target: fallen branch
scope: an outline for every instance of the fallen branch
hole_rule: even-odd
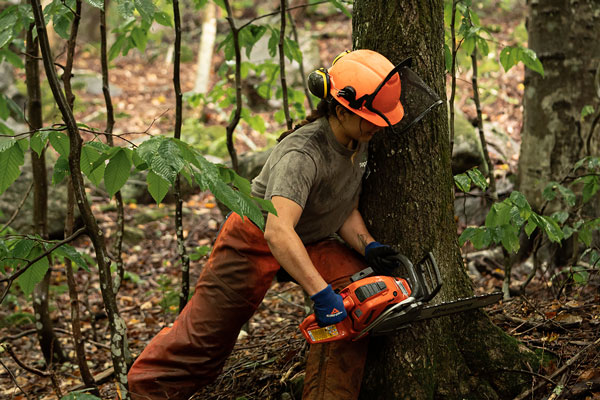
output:
[[[10,369],[0,360],[0,363],[8,373],[9,374],[11,379],[17,388],[24,394],[27,399],[30,399],[29,395],[24,391],[18,383],[15,376],[14,375]]]
[[[58,398],[62,398],[62,394],[58,380],[53,372],[49,372],[43,371],[33,367],[28,366],[21,361],[14,352],[9,344],[5,343],[0,344],[0,349],[2,349],[8,353],[18,366],[22,368],[26,371],[31,373],[37,376],[45,378],[50,378],[54,391]]]

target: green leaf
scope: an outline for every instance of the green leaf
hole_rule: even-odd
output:
[[[446,44],[444,44],[444,53],[445,65],[446,71],[450,72],[452,67],[452,53],[450,47]]]
[[[590,105],[587,105],[583,107],[581,113],[581,120],[583,120],[588,116],[594,113],[594,107]]]
[[[1,49],[0,52],[0,60],[4,58],[7,61],[15,67],[20,69],[24,68],[24,66],[23,62],[19,56],[7,48],[5,49]]]
[[[515,226],[511,225],[505,225],[500,227],[499,234],[500,232],[500,239],[501,243],[505,249],[509,252],[515,253],[519,250],[520,246],[518,234],[519,234],[519,230]]]
[[[509,224],[511,217],[511,212],[512,206],[504,202],[500,203],[495,203],[491,208],[486,218],[485,222],[485,226],[490,228],[497,227]]]
[[[119,55],[123,47],[127,40],[127,37],[124,35],[120,35],[122,36],[118,36],[116,40],[111,47],[108,53],[108,59],[112,61],[113,60]]]
[[[556,197],[556,192],[555,190],[559,184],[556,182],[552,181],[547,184],[544,189],[542,193],[542,198],[543,196],[544,200],[551,201],[555,199]]]
[[[104,0],[85,0],[87,3],[94,7],[102,10],[104,7]]]
[[[62,182],[70,173],[68,161],[66,157],[60,156],[54,166],[52,181],[52,185],[56,185]]]
[[[110,196],[113,196],[126,182],[130,175],[132,163],[125,150],[125,149],[120,148],[110,160],[104,172],[104,180],[106,189]]]
[[[517,55],[520,49],[509,46],[505,46],[502,50],[500,54],[500,62],[506,72],[512,68],[513,66],[517,64]]]
[[[467,37],[463,42],[462,47],[467,56],[471,56],[475,48],[475,37],[471,36],[472,37]]]
[[[467,227],[461,234],[459,238],[459,245],[462,247],[466,242],[471,240],[477,233],[481,228]]]
[[[525,228],[525,231],[528,237],[530,237],[536,227],[536,224],[531,220],[529,220]]]
[[[27,268],[27,269],[17,280],[20,287],[26,295],[30,295],[35,287],[43,278],[49,267],[48,257],[43,257],[35,263]],[[43,253],[42,249],[39,246],[35,246],[27,258],[30,260],[35,258]]]
[[[0,31],[0,48],[4,47],[12,41],[12,30],[10,29],[6,29],[8,30]]]
[[[49,131],[49,138],[50,142],[53,147],[61,156],[68,157],[70,148],[69,143],[69,139],[65,133],[57,131]]]
[[[30,139],[30,148],[37,153],[38,157],[40,156],[48,141],[49,132],[45,131],[36,131]]]
[[[549,217],[533,213],[531,217],[534,223],[544,231],[547,235],[550,240],[554,242],[560,242],[563,237],[563,233],[555,220]]]
[[[171,184],[173,184],[178,173],[184,167],[185,163],[178,145],[173,140],[165,140],[159,145],[157,153],[153,156],[149,165],[151,170]]]
[[[255,197],[252,197],[253,200],[258,203],[259,206],[264,210],[272,214],[277,215],[277,212],[271,201]]]
[[[155,21],[160,24],[164,26],[171,27],[173,26],[173,17],[167,13],[165,12],[159,11],[154,14]]]
[[[541,62],[538,58],[536,53],[532,50],[527,48],[522,48],[520,54],[520,59],[524,64],[525,66],[534,71],[539,73],[540,75],[544,76],[544,71],[543,66]]]
[[[329,0],[332,4],[346,15],[346,17],[351,18],[352,16],[352,14],[337,0]]]
[[[557,211],[551,215],[552,218],[560,224],[562,224],[568,219],[569,215],[569,213],[565,211]]]
[[[565,201],[566,204],[571,207],[575,206],[576,201],[576,197],[572,190],[569,189],[561,185],[558,185],[557,188],[559,192],[562,196]]]
[[[485,191],[489,185],[488,184],[485,177],[484,176],[477,168],[474,168],[467,171],[467,174],[474,184],[480,188],[480,189]]]
[[[268,42],[268,48],[269,54],[272,58],[276,56],[278,47],[280,34],[279,31],[275,30],[276,29],[271,29],[271,36]]]
[[[123,19],[127,19],[133,16],[133,13],[135,9],[134,2],[130,0],[117,0],[117,9],[120,15]]]
[[[20,168],[24,163],[24,152],[19,145],[15,145],[17,142],[13,140],[11,146],[3,149],[0,147],[0,195],[18,178],[21,172]],[[0,142],[0,146],[1,146],[4,142]]]
[[[70,28],[72,19],[72,15],[70,12],[67,14],[56,14],[52,20],[54,29],[57,34],[63,39],[68,40],[70,36]]]
[[[76,391],[70,393],[62,397],[61,400],[101,400],[101,399],[91,394],[87,393],[86,392],[87,388],[86,390]]]
[[[99,186],[104,176],[105,171],[105,167],[104,163],[100,164],[98,168],[93,168],[95,162],[100,158],[101,154],[97,149],[87,143],[87,144],[82,147],[81,153],[80,166],[82,171],[94,185]]]
[[[456,185],[462,192],[466,193],[470,191],[471,179],[467,176],[469,175],[462,173],[464,174],[455,175],[454,177],[454,181]]]
[[[156,10],[156,8],[152,1],[153,0],[134,0],[133,2],[137,11],[139,12],[143,20],[147,22],[151,23]]]
[[[158,175],[152,171],[149,171],[147,177],[148,190],[151,195],[158,205],[163,199],[168,191],[170,186],[169,182]]]
[[[600,183],[598,175],[591,175],[586,177],[582,180],[585,182],[583,189],[583,202],[586,203],[597,193],[600,188]]]
[[[136,27],[132,30],[131,35],[131,39],[132,39],[135,46],[139,51],[143,53],[145,50],[147,44],[148,38],[148,32],[138,27]]]
[[[479,228],[475,234],[471,239],[471,242],[476,249],[481,249],[487,247],[491,244],[492,239],[492,235],[490,230],[485,228]]]
[[[79,267],[83,269],[88,272],[91,272],[86,262],[81,253],[80,253],[73,247],[67,244],[63,244],[63,245],[54,250],[53,253],[64,258],[67,258],[73,262]]]

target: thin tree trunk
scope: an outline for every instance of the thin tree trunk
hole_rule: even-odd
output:
[[[288,130],[292,128],[292,122],[289,111],[289,104],[287,84],[286,76],[285,71],[285,63],[284,44],[286,24],[286,0],[281,0],[280,3],[281,12],[280,15],[280,34],[278,46],[279,52],[280,80],[281,80],[283,104],[283,109],[286,120],[287,128]]]
[[[181,190],[181,178],[179,174],[176,179],[174,189],[176,202],[175,223],[179,256],[182,264],[181,269],[182,276],[179,307],[179,313],[183,310],[187,302],[189,294],[190,279],[189,272],[190,260],[186,251],[184,234],[183,229],[183,200]],[[176,116],[174,136],[177,140],[181,138],[182,117],[182,93],[180,81],[181,38],[181,23],[179,5],[179,0],[173,0],[175,31],[174,65],[173,80],[176,99]]]
[[[41,282],[36,287],[33,293],[33,305],[35,313],[38,338],[46,364],[50,365],[54,361],[61,363],[67,359],[53,329],[53,324],[49,310],[49,289],[51,274],[50,268]],[[41,94],[39,72],[39,62],[37,58],[39,51],[38,40],[33,38],[33,24],[27,32],[26,63],[26,75],[28,100],[27,109],[27,117],[32,131],[42,128],[43,124]],[[47,227],[47,207],[48,199],[47,178],[45,158],[45,150],[43,149],[39,156],[34,150],[30,151],[32,164],[33,178],[34,203],[33,210],[33,224],[36,233],[46,240],[48,236]]]
[[[113,106],[110,91],[108,66],[107,43],[106,12],[106,8],[108,0],[104,4],[104,9],[100,10],[100,25],[101,47],[102,89],[107,112],[106,123],[106,138],[108,146],[114,146],[114,142],[112,134],[115,123]],[[115,193],[115,200],[117,208],[117,215],[116,228],[113,247],[113,253],[116,260],[116,266],[117,272],[114,282],[114,291],[116,295],[123,281],[125,269],[122,254],[122,248],[124,233],[124,205],[121,191],[120,190]]]
[[[396,248],[415,263],[432,251],[440,267],[444,286],[433,302],[447,301],[472,295],[472,284],[465,271],[458,246],[453,204],[453,184],[447,108],[438,107],[404,134],[395,136],[390,130],[379,134],[371,141],[369,159],[370,174],[364,182],[360,208],[368,226],[375,238]],[[518,394],[527,382],[523,377],[497,370],[501,368],[520,369],[526,360],[535,368],[536,358],[490,322],[483,312],[475,311],[416,323],[396,335],[372,340],[361,395],[364,399],[410,398],[415,399],[447,399],[478,398],[498,399],[511,398]],[[413,69],[440,97],[445,98],[445,74],[443,51],[443,1],[400,0],[385,2],[370,0],[359,0],[354,3],[353,28],[354,49],[369,48],[380,52],[396,63],[407,57],[414,57]]]
[[[97,223],[87,199],[80,164],[82,139],[79,133],[76,121],[61,90],[48,41],[43,12],[39,0],[31,0],[33,12],[46,74],[52,92],[67,128],[70,143],[69,166],[77,203],[89,236],[93,244],[100,277],[100,285],[105,308],[107,312],[111,339],[111,353],[115,374],[116,382],[119,387],[123,399],[130,399],[127,387],[127,366],[130,355],[127,344],[126,325],[124,321],[119,315],[111,279],[110,262],[105,246],[103,234]]]

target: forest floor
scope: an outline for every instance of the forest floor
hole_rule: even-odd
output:
[[[524,293],[485,309],[496,325],[529,347],[547,355],[549,360],[540,370],[525,372],[531,379],[531,386],[543,385],[526,399],[547,399],[552,391],[564,387],[560,398],[600,399],[600,303],[598,276],[593,276],[589,284],[578,286],[570,282],[550,279],[555,271],[544,271],[533,279]],[[242,333],[223,372],[216,382],[197,394],[196,399],[298,399],[307,346],[297,327],[307,312],[302,289],[291,283],[274,283],[257,312],[250,321],[248,330]],[[131,204],[126,205],[126,225],[130,228],[123,253],[128,274],[119,291],[118,306],[127,325],[131,351],[135,357],[160,329],[172,323],[177,314],[179,275],[173,220],[173,205]],[[116,60],[110,79],[124,91],[115,102],[116,110],[127,115],[117,125],[120,132],[164,133],[172,128],[174,120],[174,98],[171,87],[171,69],[155,59],[151,62],[135,54]],[[97,275],[79,271],[76,276],[84,312],[82,323],[90,369],[99,377],[111,367],[108,330]],[[486,121],[497,122],[518,145],[522,119],[523,68],[515,67],[507,73],[493,71],[480,79],[491,95],[484,101],[483,110]],[[9,308],[0,309],[0,343],[9,342],[20,361],[35,368],[43,368],[43,360],[37,345],[31,305],[16,297]],[[211,246],[223,218],[211,194],[198,192],[186,200],[184,221],[188,247],[192,253],[197,246]],[[49,381],[24,370],[3,353],[0,374],[0,399],[56,399]],[[53,267],[52,312],[59,339],[68,356],[74,361],[66,277],[60,265]],[[475,293],[483,293],[501,290],[504,273],[502,266],[488,253],[476,253],[465,247],[465,261],[471,261],[479,273],[472,276]],[[324,66],[337,54],[351,46],[348,23],[343,17],[330,16],[326,19],[328,34],[319,43]],[[490,14],[485,23],[500,27],[494,38],[507,44],[525,12],[524,5],[513,9]],[[81,382],[77,364],[72,361],[53,367],[64,394],[77,389]],[[456,104],[470,119],[474,118],[474,108],[470,98],[470,75],[466,69],[458,81],[459,93]],[[115,214],[101,198],[93,208],[108,239],[115,231]],[[184,93],[193,87],[195,64],[191,62],[182,65]],[[97,62],[82,48],[76,69],[98,70]],[[514,174],[518,158],[494,161],[499,174]],[[100,386],[102,398],[114,399],[116,395],[113,379],[109,375]],[[525,281],[528,272],[526,264],[514,270],[511,276],[514,289]],[[82,100],[91,107],[78,115],[80,119],[93,114],[98,102],[81,94]],[[192,263],[191,282],[195,282],[206,259],[202,257]],[[83,252],[91,253],[90,243],[80,239],[75,245]],[[268,113],[263,113],[268,128],[281,129]],[[250,131],[246,133],[260,145],[263,140]],[[239,153],[247,149],[243,143],[237,143]],[[90,127],[94,124],[94,118],[89,118]]]

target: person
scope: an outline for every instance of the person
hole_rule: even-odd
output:
[[[309,77],[309,89],[322,99],[316,109],[302,125],[287,135],[277,144],[261,172],[252,182],[253,195],[271,201],[278,214],[267,214],[264,233],[250,221],[233,213],[226,219],[216,239],[210,256],[197,282],[194,294],[171,328],[164,328],[151,340],[128,372],[129,390],[133,399],[185,399],[217,378],[233,348],[242,326],[254,313],[281,267],[310,295],[318,323],[323,326],[337,323],[347,317],[341,296],[334,291],[348,285],[350,276],[370,265],[379,274],[390,274],[394,266],[390,261],[396,253],[391,247],[380,244],[370,234],[358,209],[361,182],[367,170],[367,144],[382,128],[396,124],[403,118],[404,112],[400,99],[401,85],[398,69],[381,54],[368,50],[357,50],[339,55],[330,68],[314,71]],[[311,345],[307,359],[303,399],[354,399],[358,397],[367,351],[367,340],[343,341]]]

